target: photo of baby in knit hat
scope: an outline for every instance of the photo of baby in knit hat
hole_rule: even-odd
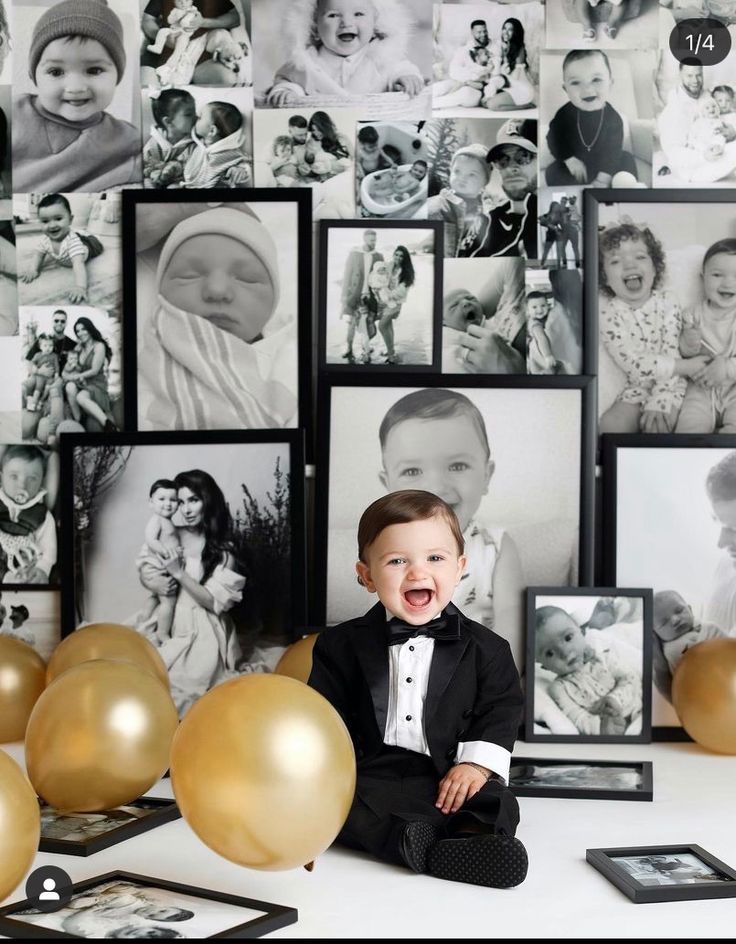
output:
[[[127,256],[124,265],[133,267],[136,286],[134,317],[137,336],[137,428],[149,430],[259,429],[297,427],[299,419],[298,296],[300,255],[306,248],[298,243],[299,228],[310,199],[308,193],[290,195],[279,201],[235,202],[213,205],[203,202],[161,203],[153,192],[136,192],[128,209],[135,214],[136,250]]]
[[[123,0],[62,0],[44,8],[18,6],[15,11],[15,71],[13,93],[13,184],[15,192],[94,192],[140,185],[142,178],[141,139],[135,69],[125,66],[130,57],[125,51],[136,47],[135,21]]]

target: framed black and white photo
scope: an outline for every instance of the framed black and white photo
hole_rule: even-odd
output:
[[[439,370],[441,350],[440,315],[442,284],[442,224],[422,221],[377,220],[364,222],[340,220],[320,223],[320,313],[319,366],[364,373],[367,367],[385,367],[392,371]]]
[[[672,677],[683,653],[703,640],[730,637],[736,624],[736,571],[733,558],[736,497],[736,436],[723,434],[708,436],[603,436],[603,578],[610,583],[646,585],[653,588],[653,735],[656,740],[688,739],[671,704]]]
[[[574,375],[582,373],[584,343],[587,339],[584,331],[583,314],[583,287],[580,271],[561,268],[547,269],[525,266],[525,300],[527,355],[526,367],[529,374],[540,375]]]
[[[126,361],[127,426],[143,430],[274,429],[309,427],[311,280],[310,276],[311,198],[308,191],[234,190],[218,192],[125,190],[123,197],[124,227],[124,267],[126,302],[125,345],[130,354]]]
[[[88,856],[154,828],[179,818],[181,814],[174,800],[143,797],[126,805],[100,812],[61,812],[43,804],[41,806],[41,832],[39,851],[67,855]]]
[[[61,618],[60,593],[58,589],[35,587],[31,585],[19,585],[3,583],[0,589],[0,635],[17,639],[33,647],[44,661],[48,662],[61,639]]]
[[[511,378],[425,377],[373,373],[366,377],[322,377],[320,391],[317,506],[316,624],[335,624],[366,611],[374,601],[355,580],[356,534],[360,515],[370,503],[388,491],[416,487],[437,493],[454,508],[465,537],[468,564],[453,601],[467,617],[489,626],[509,640],[517,666],[522,669],[524,654],[523,588],[540,580],[565,586],[590,581],[592,573],[592,386],[589,378]]]
[[[604,799],[653,801],[653,767],[650,761],[625,761],[512,757],[509,779],[509,786],[516,796],[579,799]]]
[[[736,428],[736,413],[728,395],[731,385],[728,372],[735,363],[731,347],[736,327],[730,320],[736,294],[736,190],[598,190],[585,191],[585,287],[587,319],[592,338],[586,354],[586,371],[598,375],[599,428],[601,433],[726,433]]]
[[[153,937],[230,938],[258,937],[297,922],[297,909],[289,907],[123,871],[115,870],[73,884],[69,901],[56,911],[45,913],[33,907],[34,898],[13,903],[0,909],[0,932],[10,937],[59,938]]]
[[[673,844],[667,845],[597,849],[586,849],[586,860],[635,903],[647,903],[736,897],[736,870],[696,844]]]
[[[156,646],[168,669],[174,699],[181,712],[218,682],[240,673],[272,670],[305,621],[303,446],[301,431],[264,431],[236,433],[146,433],[62,437],[63,533],[65,538],[62,627],[64,635],[89,622],[116,622],[132,626]],[[212,599],[209,609],[186,588],[201,584]]]
[[[648,589],[527,587],[527,617],[525,741],[595,743],[644,743],[651,740],[652,591]]]

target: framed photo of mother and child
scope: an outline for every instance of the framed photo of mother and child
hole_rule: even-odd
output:
[[[198,697],[223,680],[254,671],[271,671],[305,624],[305,544],[303,431],[136,433],[70,435],[62,437],[62,508],[63,526],[62,635],[90,622],[110,621],[132,626],[156,647],[168,669],[173,698],[182,715]]]

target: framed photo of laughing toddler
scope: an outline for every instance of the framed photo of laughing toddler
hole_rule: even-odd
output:
[[[256,430],[309,428],[311,267],[311,199],[308,192],[238,188],[226,190],[172,191],[126,190],[123,195],[124,282],[126,309],[126,344],[132,353],[126,367],[131,396],[126,405],[126,427],[143,431]]]

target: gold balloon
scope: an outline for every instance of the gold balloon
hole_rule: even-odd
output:
[[[673,705],[684,728],[695,741],[712,751],[728,754],[736,754],[736,639],[714,639],[704,641],[687,650],[675,670],[672,688]]]
[[[315,633],[307,636],[290,645],[282,655],[274,670],[275,674],[292,678],[306,683],[311,672],[312,664],[312,653],[318,634]]]
[[[95,623],[82,627],[68,636],[57,646],[47,667],[47,684],[51,684],[55,678],[73,666],[93,660],[119,660],[134,663],[159,677],[168,688],[169,682],[167,670],[164,663],[156,649],[147,639],[131,627],[112,623]]]
[[[46,666],[43,660],[32,647],[21,641],[7,636],[0,636],[0,743],[23,740],[29,716],[36,701],[45,688]]]
[[[178,723],[177,711],[170,694],[155,676],[127,662],[98,660],[83,663],[68,670],[51,684],[40,697],[30,717],[26,733],[26,761],[29,777],[37,792],[48,804],[62,811],[100,811],[135,800],[158,781],[168,768],[171,742]]]
[[[35,793],[18,764],[4,752],[0,750],[0,844],[2,851],[0,858],[0,902],[13,892],[33,862],[38,847],[40,835],[40,807]]]
[[[284,676],[252,674],[223,683],[198,700],[184,718],[172,744],[171,765],[172,786],[183,817],[205,844],[227,859],[250,868],[271,871],[301,867],[317,858],[334,840],[346,819],[354,795],[356,774],[355,757],[351,739],[342,719],[326,699],[305,684]]]

